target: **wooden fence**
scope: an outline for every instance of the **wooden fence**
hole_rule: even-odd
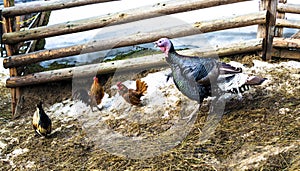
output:
[[[141,9],[133,9],[125,11],[113,13],[102,16],[81,20],[72,21],[43,27],[38,27],[20,31],[16,25],[16,16],[37,12],[51,11],[66,8],[98,3],[109,2],[109,0],[85,0],[43,1],[38,4],[26,3],[15,7],[12,0],[4,0],[4,7],[2,13],[4,26],[2,40],[5,44],[8,57],[3,62],[4,67],[10,69],[10,77],[6,82],[6,86],[11,88],[12,106],[13,114],[20,96],[19,87],[37,84],[64,80],[72,78],[75,70],[80,71],[79,75],[83,76],[96,73],[100,74],[114,72],[116,69],[161,67],[166,65],[163,54],[118,61],[87,65],[35,73],[28,75],[21,76],[17,74],[17,67],[48,60],[62,58],[70,56],[121,47],[152,42],[162,37],[166,37],[175,38],[227,29],[242,27],[253,25],[258,25],[257,39],[221,47],[213,51],[204,51],[200,49],[186,50],[181,52],[187,54],[197,53],[203,56],[207,56],[216,52],[221,56],[257,51],[261,51],[262,58],[268,60],[273,56],[288,58],[300,59],[298,52],[289,50],[289,48],[299,48],[300,44],[299,39],[287,38],[282,38],[283,27],[294,28],[300,28],[300,23],[296,21],[292,21],[284,19],[285,13],[300,13],[300,5],[287,4],[285,0],[261,0],[260,5],[260,10],[255,13],[231,17],[231,18],[195,22],[191,27],[180,26],[162,30],[155,30],[145,33],[141,32],[133,35],[126,35],[122,37],[106,40],[95,40],[88,44],[80,44],[67,47],[43,50],[24,54],[18,54],[18,44],[27,41],[85,31],[98,28],[126,23],[167,15],[195,10],[222,5],[240,2],[248,0],[212,0],[208,1],[196,0],[183,1],[179,0],[160,3]]]

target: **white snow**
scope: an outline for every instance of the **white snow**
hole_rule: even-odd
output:
[[[2,64],[3,64],[3,60],[5,59],[0,57],[0,85],[4,85],[6,81],[7,78],[9,78],[9,70],[4,68]]]
[[[109,97],[106,93],[101,103],[103,107],[100,113],[95,107],[94,112],[92,112],[90,107],[86,106],[83,102],[77,100],[73,101],[69,100],[64,101],[61,103],[57,103],[52,106],[46,111],[51,115],[60,119],[64,121],[74,118],[79,119],[79,118],[90,117],[100,119],[102,116],[107,119],[113,116],[109,116],[114,113],[113,117],[118,118],[129,117],[135,117],[133,116],[128,116],[128,113],[132,112],[136,112],[138,113],[143,112],[143,115],[150,115],[156,112],[161,113],[165,107],[171,106],[177,101],[181,99],[178,96],[180,93],[175,87],[172,80],[166,81],[166,75],[171,71],[168,69],[163,71],[149,74],[145,77],[140,80],[147,82],[148,88],[146,94],[141,99],[144,106],[140,107],[133,106],[125,101],[118,93],[114,97]],[[135,89],[135,81],[127,80],[122,83],[129,88]],[[156,117],[166,117],[165,112],[161,115]],[[113,89],[118,89],[115,85],[110,88]],[[125,113],[119,114],[118,110]]]
[[[148,86],[147,93],[142,98],[144,106],[140,107],[133,106],[125,101],[118,93],[114,97],[109,97],[106,93],[102,101],[102,110],[99,112],[95,107],[93,113],[90,108],[80,101],[73,101],[69,99],[61,103],[56,103],[49,108],[47,112],[51,115],[65,121],[75,119],[92,118],[98,120],[105,120],[111,118],[128,118],[142,122],[149,122],[149,115],[151,119],[168,117],[169,115],[168,111],[180,101],[187,98],[179,92],[171,79],[167,83],[166,76],[170,72],[170,68],[159,72],[149,74],[140,80],[147,82]],[[293,68],[297,70],[300,68],[300,62],[292,61],[273,64],[263,61],[253,60],[254,66],[250,68],[244,67],[241,63],[235,62],[229,62],[238,67],[243,67],[246,74],[253,75],[259,75],[268,79],[262,86],[264,86],[268,89],[272,90],[276,87],[268,87],[272,79],[268,73],[269,70],[276,68],[286,68],[288,69]],[[135,81],[131,80],[128,80],[123,82],[127,87],[135,89]],[[115,85],[110,88],[113,89],[118,89]],[[300,75],[298,73],[294,73],[295,77]]]
[[[6,155],[5,154],[5,158],[1,158],[2,161],[10,162],[9,163],[12,167],[13,168],[17,167],[16,166],[14,163],[13,159],[17,156],[25,153],[29,152],[29,150],[30,149],[26,148],[21,149],[23,148],[18,148],[14,150],[10,153]]]

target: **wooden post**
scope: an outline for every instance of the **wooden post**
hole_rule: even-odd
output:
[[[275,36],[278,37],[282,37],[283,35],[283,27],[276,27],[275,32]],[[279,19],[284,19],[285,17],[285,12],[279,12],[278,10],[277,17]],[[279,0],[279,4],[280,3],[284,4],[287,3],[287,0]]]
[[[14,117],[16,107],[18,100],[20,97],[20,89],[18,88],[11,88],[11,104],[12,116]],[[16,28],[15,22],[15,18],[6,18],[6,16],[3,20],[4,24],[3,31],[4,29],[4,33],[6,33],[13,32]],[[17,49],[15,48],[18,46],[14,45],[5,45],[6,49],[7,56],[12,56],[18,53]],[[4,7],[7,7],[14,6],[14,0],[4,0]],[[10,74],[10,78],[11,77],[17,76],[17,69],[15,68],[11,68],[9,70]]]
[[[267,19],[265,24],[261,25],[258,26],[258,30],[257,37],[260,38],[264,38],[263,48],[262,55],[262,59],[265,60],[270,60],[272,55],[272,51],[271,53],[272,47],[273,39],[275,32],[276,16],[277,8],[277,4],[278,4],[277,0],[260,0],[260,10],[267,10]]]
[[[0,21],[1,19],[0,24],[0,42],[1,56],[2,58],[4,56],[3,51],[3,45],[2,41],[3,29],[4,25],[2,23],[3,19],[2,18],[2,9],[0,9]]]

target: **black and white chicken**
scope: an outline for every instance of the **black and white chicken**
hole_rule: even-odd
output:
[[[42,136],[47,136],[51,133],[52,127],[51,119],[48,116],[45,112],[42,106],[42,102],[39,102],[36,107],[36,111],[34,112],[32,124],[34,129],[36,132],[37,133]]]

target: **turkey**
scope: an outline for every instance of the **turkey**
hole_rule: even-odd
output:
[[[168,63],[170,67],[172,72],[168,77],[173,77],[173,80],[177,88],[186,96],[190,99],[197,101],[199,105],[197,109],[189,116],[189,119],[194,116],[200,107],[204,99],[210,96],[219,96],[226,93],[232,93],[241,95],[244,91],[248,90],[250,85],[259,85],[266,79],[255,76],[249,76],[243,73],[242,72],[242,68],[234,67],[226,63],[219,61],[215,58],[202,57],[181,55],[176,52],[172,43],[168,38],[162,38],[155,42],[154,42],[156,47],[159,47],[161,51],[165,53],[166,62]]]

